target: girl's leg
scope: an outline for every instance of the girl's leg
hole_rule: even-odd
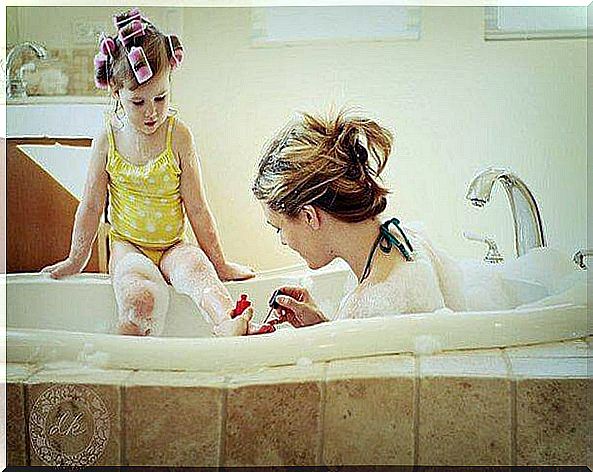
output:
[[[181,242],[168,250],[161,259],[160,266],[162,272],[177,292],[188,295],[198,307],[205,311],[209,318],[209,322],[215,326],[215,333],[221,335],[238,335],[245,334],[248,322],[253,312],[249,310],[244,315],[231,320],[230,313],[235,305],[228,291],[218,277],[214,267],[209,259],[199,247],[186,243]]]
[[[118,327],[120,334],[135,335],[160,335],[163,329],[169,302],[169,293],[167,284],[155,264],[130,243],[116,240],[112,242],[109,268],[118,309],[119,322]]]

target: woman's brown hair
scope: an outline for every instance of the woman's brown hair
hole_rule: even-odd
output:
[[[265,147],[252,188],[256,198],[264,202],[272,210],[294,217],[304,205],[311,204],[325,211],[340,220],[347,222],[359,222],[380,214],[386,207],[388,190],[379,183],[379,177],[385,166],[392,149],[393,139],[392,133],[371,119],[355,115],[347,110],[342,110],[333,117],[323,117],[305,113],[296,121],[290,123]]]

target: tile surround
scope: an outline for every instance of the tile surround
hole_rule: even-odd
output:
[[[587,427],[587,418],[583,411],[587,403],[587,390],[593,387],[590,379],[571,379],[526,379],[517,381],[517,465],[544,465],[548,464],[581,465],[586,463],[586,446],[587,438],[590,433]]]
[[[218,466],[223,394],[220,383],[213,382],[209,383],[202,378],[195,379],[188,375],[167,375],[176,373],[160,373],[162,384],[158,384],[154,375],[142,373],[132,377],[122,388],[123,406],[122,410],[124,438],[123,461],[124,465],[147,466]],[[171,380],[171,385],[165,383]]]
[[[587,421],[583,409],[593,384],[587,374],[589,340],[527,347],[451,353],[427,356],[396,355],[299,365],[217,376],[201,373],[109,371],[85,369],[38,368],[28,365],[7,365],[8,430],[9,460],[12,465],[43,464],[26,439],[26,414],[43,391],[53,385],[80,385],[93,389],[106,405],[110,416],[111,434],[99,464],[217,466],[377,464],[468,465],[498,465],[586,464]],[[77,445],[64,439],[59,444],[67,450]]]
[[[226,397],[226,411],[222,461],[222,466],[320,465],[321,423],[321,409],[323,390],[323,378],[325,367],[320,365],[282,367],[249,374],[236,375],[230,379]]]
[[[324,414],[323,445],[323,464],[332,465],[346,464],[389,465],[414,465],[414,424],[416,383],[415,378],[415,362],[413,356],[400,355],[335,361],[328,364]]]

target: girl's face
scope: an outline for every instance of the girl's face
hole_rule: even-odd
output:
[[[281,213],[276,212],[270,209],[264,204],[263,209],[268,224],[274,228],[279,235],[281,244],[286,245],[299,254],[306,262],[311,269],[318,269],[330,263],[334,258],[326,245],[325,228],[315,216],[309,213],[311,206],[307,210],[303,209],[296,217],[289,217]]]
[[[167,68],[158,75],[154,77],[134,90],[123,88],[116,92],[121,100],[121,103],[129,122],[135,130],[147,135],[153,134],[166,119],[169,107],[170,97],[170,88],[169,69]]]

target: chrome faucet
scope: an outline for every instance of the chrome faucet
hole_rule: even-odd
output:
[[[23,79],[22,73],[22,69],[16,74],[16,78],[13,78],[12,70],[15,62],[19,55],[26,50],[31,48],[38,58],[43,59],[47,59],[48,53],[45,47],[39,43],[31,42],[24,42],[14,46],[8,55],[6,65],[6,91],[7,99],[16,98],[22,98],[26,97],[26,85]]]
[[[494,184],[499,180],[505,190],[510,204],[514,225],[515,247],[517,258],[532,248],[545,246],[542,219],[535,198],[524,182],[512,172],[506,169],[490,167],[478,173],[470,183],[466,197],[472,205],[480,208],[489,202]]]

